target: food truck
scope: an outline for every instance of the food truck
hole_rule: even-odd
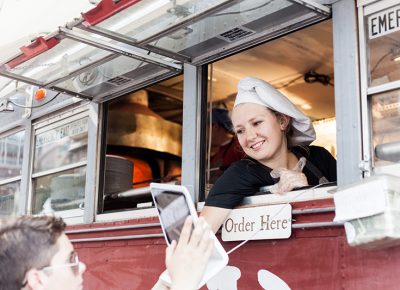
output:
[[[23,43],[16,42],[0,50],[0,216],[54,214],[63,217],[67,224],[67,233],[87,268],[83,281],[85,289],[150,289],[164,269],[165,242],[150,193],[149,182],[182,184],[187,187],[199,212],[212,185],[209,181],[214,168],[210,168],[212,129],[211,108],[232,108],[237,82],[243,77],[251,75],[263,78],[285,94],[313,120],[317,135],[315,143],[328,149],[337,159],[337,184],[298,190],[279,196],[265,192],[245,198],[241,206],[233,211],[217,234],[229,256],[229,266],[207,283],[202,289],[353,289],[398,289],[400,261],[400,228],[397,222],[400,210],[400,133],[400,4],[393,0],[111,0],[88,2],[88,8],[52,30],[31,35],[28,24],[25,29],[30,37]],[[261,234],[252,232],[251,223],[261,223]],[[6,13],[7,1],[3,1],[1,13]],[[52,14],[51,4],[45,13]]]

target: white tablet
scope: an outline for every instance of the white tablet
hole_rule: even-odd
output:
[[[180,234],[187,216],[191,215],[194,223],[198,221],[198,216],[192,200],[187,188],[183,186],[157,183],[151,183],[150,186],[152,197],[158,213],[161,225],[168,246],[174,240],[179,241]],[[199,288],[203,286],[206,282],[222,270],[227,264],[229,259],[227,253],[213,233],[211,233],[211,237],[214,241],[214,249],[209,260],[204,276],[201,281]],[[171,284],[171,280],[166,270],[159,278],[168,284]]]

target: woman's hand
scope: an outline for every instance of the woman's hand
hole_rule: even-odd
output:
[[[204,274],[208,261],[213,249],[213,241],[210,236],[211,230],[203,218],[200,217],[193,231],[192,230],[192,217],[187,217],[180,236],[179,242],[173,241],[166,251],[166,266],[172,281],[171,290],[186,290],[197,289]]]
[[[292,190],[295,188],[303,187],[308,185],[307,177],[302,173],[302,169],[305,167],[306,160],[303,156],[292,170],[287,169],[276,169],[272,170],[270,174],[274,178],[280,178],[279,182],[275,184],[270,188],[270,192],[274,194],[283,194]]]

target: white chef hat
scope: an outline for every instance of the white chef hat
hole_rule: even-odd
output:
[[[316,137],[314,128],[309,118],[305,115],[284,95],[278,91],[272,86],[265,81],[252,77],[247,77],[239,81],[238,88],[238,92],[235,100],[234,107],[242,103],[253,103],[261,105],[283,114],[291,117],[292,121],[293,133],[290,137],[289,143],[293,145],[308,145],[315,140]]]

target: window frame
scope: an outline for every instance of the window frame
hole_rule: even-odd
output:
[[[14,195],[14,203],[13,210],[11,214],[12,215],[19,213],[20,204],[18,200],[23,198],[22,193],[21,195],[22,190],[21,190],[23,179],[23,170],[25,155],[25,151],[24,149],[26,141],[27,133],[26,135],[26,130],[22,127],[19,126],[11,130],[1,133],[0,134],[0,139],[6,138],[19,133],[22,132],[24,133],[24,144],[22,147],[22,153],[21,174],[11,177],[6,178],[2,180],[0,180],[0,187],[3,186],[11,184],[19,181],[20,182],[19,189],[19,196]]]
[[[362,140],[363,156],[359,165],[360,170],[364,173],[364,177],[368,177],[375,174],[392,174],[395,172],[400,172],[400,164],[397,163],[386,165],[375,166],[372,130],[372,110],[371,101],[373,96],[400,89],[400,80],[396,80],[385,83],[381,85],[372,85],[369,81],[369,68],[368,64],[369,58],[368,51],[369,47],[368,40],[368,24],[365,20],[369,16],[399,4],[394,0],[372,1],[365,0],[358,3],[358,31],[359,39],[360,69],[361,98]]]
[[[35,151],[36,137],[37,135],[80,119],[87,118],[90,123],[90,105],[84,104],[75,108],[68,108],[49,117],[44,120],[40,120],[32,124],[32,136],[30,144],[31,159],[31,163],[29,177],[30,183],[27,198],[27,213],[32,215],[33,197],[34,199],[33,185],[34,179],[65,171],[66,170],[76,169],[84,167],[88,170],[88,154],[90,150],[87,150],[86,160],[73,163],[59,167],[33,173],[33,169],[35,158]],[[60,211],[56,211],[55,215],[62,217],[69,224],[78,224],[83,223],[86,209],[82,208]],[[87,179],[87,175],[85,178],[85,203],[86,205]],[[90,127],[88,123],[88,149],[89,147],[89,133]],[[82,214],[77,214],[80,210]]]

